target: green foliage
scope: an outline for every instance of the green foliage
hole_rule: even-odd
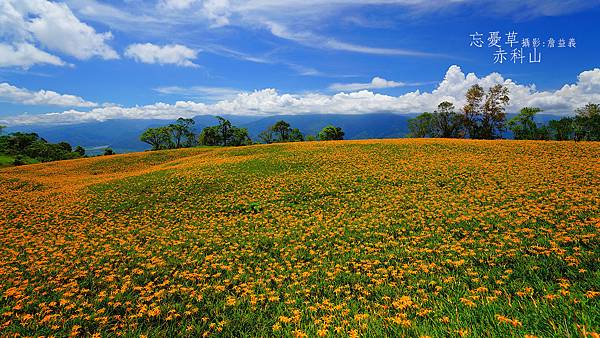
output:
[[[272,129],[270,128],[267,129],[263,131],[259,134],[259,138],[261,141],[262,142],[266,144],[270,144],[274,142],[273,133]]]
[[[77,146],[74,150],[75,153],[79,154],[79,156],[84,157],[85,155],[85,149],[83,147],[79,146]]]
[[[264,143],[268,144],[276,142],[299,142],[304,141],[304,136],[298,128],[291,128],[290,124],[285,121],[280,120],[259,134],[259,139]]]
[[[331,125],[325,127],[319,132],[318,136],[319,140],[323,141],[332,140],[343,140],[344,136],[344,132],[343,131],[340,127],[336,127]]]
[[[193,119],[178,118],[176,123],[165,126],[154,128],[147,128],[140,136],[140,140],[152,146],[152,150],[173,149],[187,147],[191,147],[196,145],[196,137],[193,131],[193,127],[195,123]]]
[[[74,152],[71,145],[66,142],[61,142],[57,144],[53,144],[48,142],[35,133],[24,133],[18,132],[7,135],[0,136],[0,153],[8,156],[14,159],[11,164],[18,165],[29,164],[39,162],[46,162],[76,158],[83,156],[78,152]]]
[[[222,143],[219,131],[219,127],[217,126],[211,126],[203,129],[199,136],[198,140],[199,144],[203,145],[214,146],[220,145]]]
[[[416,117],[408,120],[408,125],[410,132],[409,136],[414,138],[418,138],[431,137],[432,135],[432,128],[433,114],[428,112],[424,112]]]
[[[590,141],[600,141],[600,105],[590,103],[585,106],[576,110],[576,115],[573,122],[575,136],[575,140]]]
[[[542,138],[540,133],[541,131],[538,127],[534,120],[534,118],[537,113],[542,111],[540,108],[526,107],[521,109],[520,113],[508,122],[509,129],[513,132],[515,140],[534,140]]]
[[[574,120],[572,117],[564,117],[558,120],[552,120],[548,122],[548,129],[551,139],[555,140],[560,141],[570,140],[574,138],[574,128],[573,124]]]
[[[181,117],[177,119],[176,124],[171,124],[166,127],[170,135],[171,143],[174,149],[175,148],[190,147],[195,145],[196,141],[195,133],[194,135],[193,131],[193,127],[195,123],[193,119],[186,119]]]
[[[493,86],[486,93],[482,87],[476,84],[469,89],[466,94],[466,104],[463,108],[465,129],[470,138],[479,139],[495,139],[500,137],[503,131],[505,131],[506,114],[505,110],[510,100],[508,88],[500,84]]]
[[[513,133],[515,139],[530,140],[555,140],[560,141],[571,140],[600,141],[600,105],[591,103],[575,111],[576,117],[564,117],[558,120],[551,120],[546,125],[538,126],[534,121],[535,115],[543,110],[536,108],[531,108],[527,107],[522,109],[519,115],[509,121],[509,128]]]
[[[15,166],[19,166],[27,164],[23,156],[22,155],[18,155],[14,158],[13,165]]]
[[[105,148],[104,151],[103,155],[106,156],[113,155],[117,154],[109,147],[107,148]]]
[[[304,136],[297,127],[290,130],[289,140],[292,142],[300,142],[304,141]]]
[[[12,166],[13,164],[14,158],[10,156],[0,154],[0,168],[7,166]]]
[[[445,101],[439,104],[437,110],[433,112],[432,123],[432,132],[434,137],[445,138],[459,138],[464,136],[463,129],[463,120],[462,116],[456,113],[454,105],[451,102]]]
[[[152,150],[158,150],[167,149],[171,148],[172,144],[168,127],[159,127],[155,128],[149,128],[144,131],[140,137],[140,140],[152,146]]]
[[[285,142],[289,141],[289,136],[291,132],[291,129],[290,124],[282,120],[276,122],[271,128],[276,136],[276,142]]]
[[[218,121],[219,119],[218,131],[219,129],[220,139],[221,141],[223,146],[227,146],[229,144],[230,140],[233,135],[233,131],[232,129],[233,127],[230,121],[221,117],[217,116]]]
[[[240,128],[232,125],[230,121],[221,117],[217,117],[219,124],[215,126],[210,126],[203,129],[198,139],[199,143],[206,146],[242,146],[251,144],[252,142],[249,136],[248,130],[245,128]]]
[[[242,128],[232,127],[232,136],[229,143],[230,146],[241,146],[248,145],[252,144],[247,128]]]

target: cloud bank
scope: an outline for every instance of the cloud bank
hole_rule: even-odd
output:
[[[68,107],[95,107],[99,105],[95,103],[87,101],[80,97],[66,94],[60,94],[53,91],[43,90],[37,91],[33,91],[13,86],[7,83],[0,83],[0,101],[29,105],[52,105]]]
[[[335,83],[329,86],[329,89],[336,91],[355,91],[369,89],[380,89],[401,87],[408,85],[404,83],[389,80],[379,77],[375,77],[368,83]]]
[[[319,93],[299,94],[282,94],[271,88],[242,93],[233,98],[210,104],[191,101],[179,101],[173,104],[159,102],[151,105],[130,107],[110,106],[99,107],[86,111],[74,110],[38,115],[25,114],[6,118],[0,122],[11,125],[44,123],[55,124],[76,123],[114,119],[173,119],[183,116],[230,114],[235,115],[262,115],[327,113],[344,114],[364,114],[382,112],[388,112],[401,114],[431,111],[442,101],[451,101],[459,108],[464,105],[464,96],[469,87],[475,84],[488,88],[496,84],[503,84],[509,88],[511,101],[508,111],[515,112],[524,106],[540,107],[547,113],[566,115],[589,102],[600,102],[600,68],[581,72],[576,83],[566,85],[554,91],[538,91],[534,85],[521,85],[495,72],[480,78],[473,73],[465,74],[459,66],[453,65],[447,71],[443,79],[432,92],[413,91],[397,96],[379,94],[369,90],[350,91],[327,95]]]

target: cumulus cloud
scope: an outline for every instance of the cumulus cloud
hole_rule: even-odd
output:
[[[14,66],[27,69],[36,64],[49,64],[59,66],[65,65],[65,62],[58,57],[41,50],[34,46],[28,43],[20,43],[13,45],[2,43],[0,43],[0,67],[9,67]]]
[[[199,67],[192,60],[196,59],[198,52],[183,45],[175,44],[161,46],[148,43],[143,44],[133,44],[128,47],[125,52],[125,56],[133,59],[139,62],[151,64],[171,64],[186,67]]]
[[[380,89],[401,87],[408,85],[404,83],[389,80],[379,77],[374,77],[371,82],[365,83],[335,83],[329,86],[329,89],[336,91],[356,91],[368,89]]]
[[[96,103],[87,101],[80,97],[66,94],[60,94],[53,91],[45,90],[35,91],[31,91],[27,89],[15,87],[7,83],[0,83],[0,101],[29,105],[52,105],[70,107],[94,107],[98,106]]]
[[[504,77],[498,73],[493,73],[480,77],[472,73],[465,74],[459,66],[453,65],[447,71],[443,79],[432,92],[413,91],[397,96],[378,94],[368,90],[328,95],[317,93],[301,94],[282,94],[273,88],[241,93],[230,99],[211,104],[188,101],[179,101],[174,104],[160,103],[145,106],[127,107],[112,106],[95,108],[88,111],[71,110],[62,112],[38,115],[23,115],[6,118],[3,123],[11,125],[18,124],[49,123],[73,123],[114,119],[171,119],[184,116],[227,114],[238,115],[263,115],[320,113],[351,114],[364,114],[380,112],[405,113],[416,113],[433,110],[441,101],[450,101],[460,108],[465,104],[464,96],[469,87],[475,84],[488,88],[496,84],[503,84],[509,88],[511,101],[508,111],[515,112],[526,106],[541,107],[546,113],[569,114],[575,109],[589,102],[600,102],[600,68],[581,72],[576,82],[551,91],[538,91],[534,85],[522,85]]]
[[[72,56],[78,59],[87,59],[96,56],[106,59],[115,59],[119,56],[106,42],[112,38],[111,32],[97,33],[94,28],[82,22],[77,18],[66,4],[44,0],[2,0],[0,4],[0,36],[6,41],[0,46],[3,57],[0,65],[27,67],[37,63],[59,65],[66,64],[59,58],[40,49],[42,48]]]

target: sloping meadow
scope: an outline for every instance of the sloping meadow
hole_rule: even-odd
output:
[[[0,170],[0,336],[204,336],[486,336],[583,336],[600,331],[600,143],[439,140],[376,140],[370,141],[312,142],[229,148],[199,148],[67,161]]]

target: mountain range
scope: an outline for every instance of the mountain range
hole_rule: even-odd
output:
[[[402,138],[408,134],[408,120],[418,114],[375,113],[358,115],[336,114],[281,115],[273,116],[223,116],[237,126],[247,128],[252,139],[258,142],[258,134],[280,120],[285,120],[294,128],[298,128],[305,135],[316,135],[324,126],[333,125],[342,128],[345,133],[345,139]],[[139,140],[140,135],[146,128],[162,126],[172,122],[167,120],[123,119],[65,125],[32,125],[9,127],[6,132],[35,132],[48,141],[52,143],[66,141],[74,146],[80,145],[86,148],[87,153],[92,155],[99,152],[106,147],[110,147],[118,153],[142,151],[149,149],[148,145]],[[203,115],[194,117],[195,125],[195,130],[198,134],[205,127],[217,124],[215,116]],[[560,118],[560,116],[541,114],[536,117],[537,122],[541,123]],[[508,119],[515,115],[509,114]]]

